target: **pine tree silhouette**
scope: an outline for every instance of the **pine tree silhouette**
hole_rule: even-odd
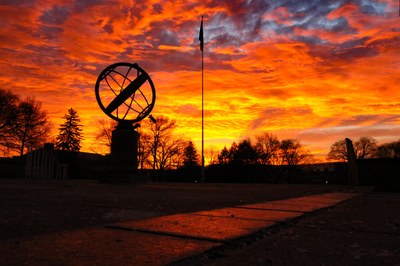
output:
[[[58,137],[57,135],[56,149],[68,151],[80,151],[81,145],[81,141],[83,140],[80,119],[77,113],[77,111],[70,107],[67,114],[64,115],[65,122],[60,125],[59,132]]]
[[[186,147],[185,147],[183,155],[184,161],[183,163],[185,167],[191,167],[198,166],[199,164],[199,157],[197,153],[197,151],[192,141],[189,141]]]

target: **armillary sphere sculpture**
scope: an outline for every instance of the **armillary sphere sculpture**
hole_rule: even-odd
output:
[[[97,101],[100,107],[106,115],[122,124],[128,124],[132,125],[142,120],[150,114],[154,106],[156,97],[156,93],[154,85],[149,75],[135,63],[134,64],[121,62],[110,65],[102,71],[98,77],[95,87],[95,93]]]
[[[118,121],[118,126],[112,131],[111,146],[111,162],[117,167],[118,171],[122,171],[121,165],[127,165],[129,170],[131,166],[136,170],[138,164],[137,157],[138,153],[139,133],[134,129],[140,125],[138,123],[150,114],[154,106],[156,97],[156,93],[154,85],[149,75],[135,63],[135,64],[121,62],[113,64],[104,69],[98,77],[95,87],[95,93],[97,102],[104,113],[111,118]],[[116,175],[117,169],[112,172]],[[155,119],[150,116],[153,121]]]

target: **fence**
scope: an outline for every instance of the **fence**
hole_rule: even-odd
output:
[[[68,174],[68,165],[59,163],[54,154],[53,150],[39,149],[27,154],[26,168],[25,177],[35,179],[39,178],[44,179],[62,179],[67,178]]]

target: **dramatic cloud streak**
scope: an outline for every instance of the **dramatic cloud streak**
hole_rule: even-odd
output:
[[[166,1],[158,0],[136,1],[123,0],[105,1],[80,0],[61,2],[52,0],[10,1],[0,3],[0,88],[11,90],[24,97],[33,96],[42,101],[54,124],[61,124],[63,114],[72,106],[78,111],[84,125],[85,140],[84,149],[101,151],[95,145],[96,120],[105,118],[97,105],[94,95],[94,84],[99,73],[110,64],[121,61],[136,62],[152,76],[158,95],[153,115],[164,115],[177,120],[179,131],[199,143],[201,136],[201,66],[198,36],[201,15],[204,15],[205,67],[205,129],[206,145],[227,145],[239,138],[270,130],[281,138],[297,138],[318,156],[325,156],[331,144],[339,138],[369,135],[382,142],[398,139],[400,135],[400,94],[398,87],[400,80],[400,24],[397,0],[269,1],[258,0],[214,1]]]

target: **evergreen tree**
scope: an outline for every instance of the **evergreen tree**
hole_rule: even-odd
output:
[[[184,158],[184,162],[183,160],[184,167],[191,167],[198,166],[199,164],[199,157],[197,153],[197,151],[192,141],[189,141],[187,145],[184,150],[183,156]]]
[[[82,125],[78,123],[80,123],[80,119],[77,113],[77,111],[72,108],[68,109],[68,114],[65,114],[63,118],[65,119],[64,124],[60,125],[59,131],[59,135],[57,136],[56,149],[70,151],[79,151],[81,147],[81,141],[83,140],[82,133],[82,128],[81,130]]]
[[[228,164],[230,161],[229,155],[229,151],[226,147],[225,145],[221,152],[218,156],[218,163],[221,164]]]
[[[254,148],[251,143],[250,139],[245,139],[241,141],[240,141],[238,145],[235,153],[233,154],[234,162],[238,164],[249,164],[256,163],[256,152]]]

